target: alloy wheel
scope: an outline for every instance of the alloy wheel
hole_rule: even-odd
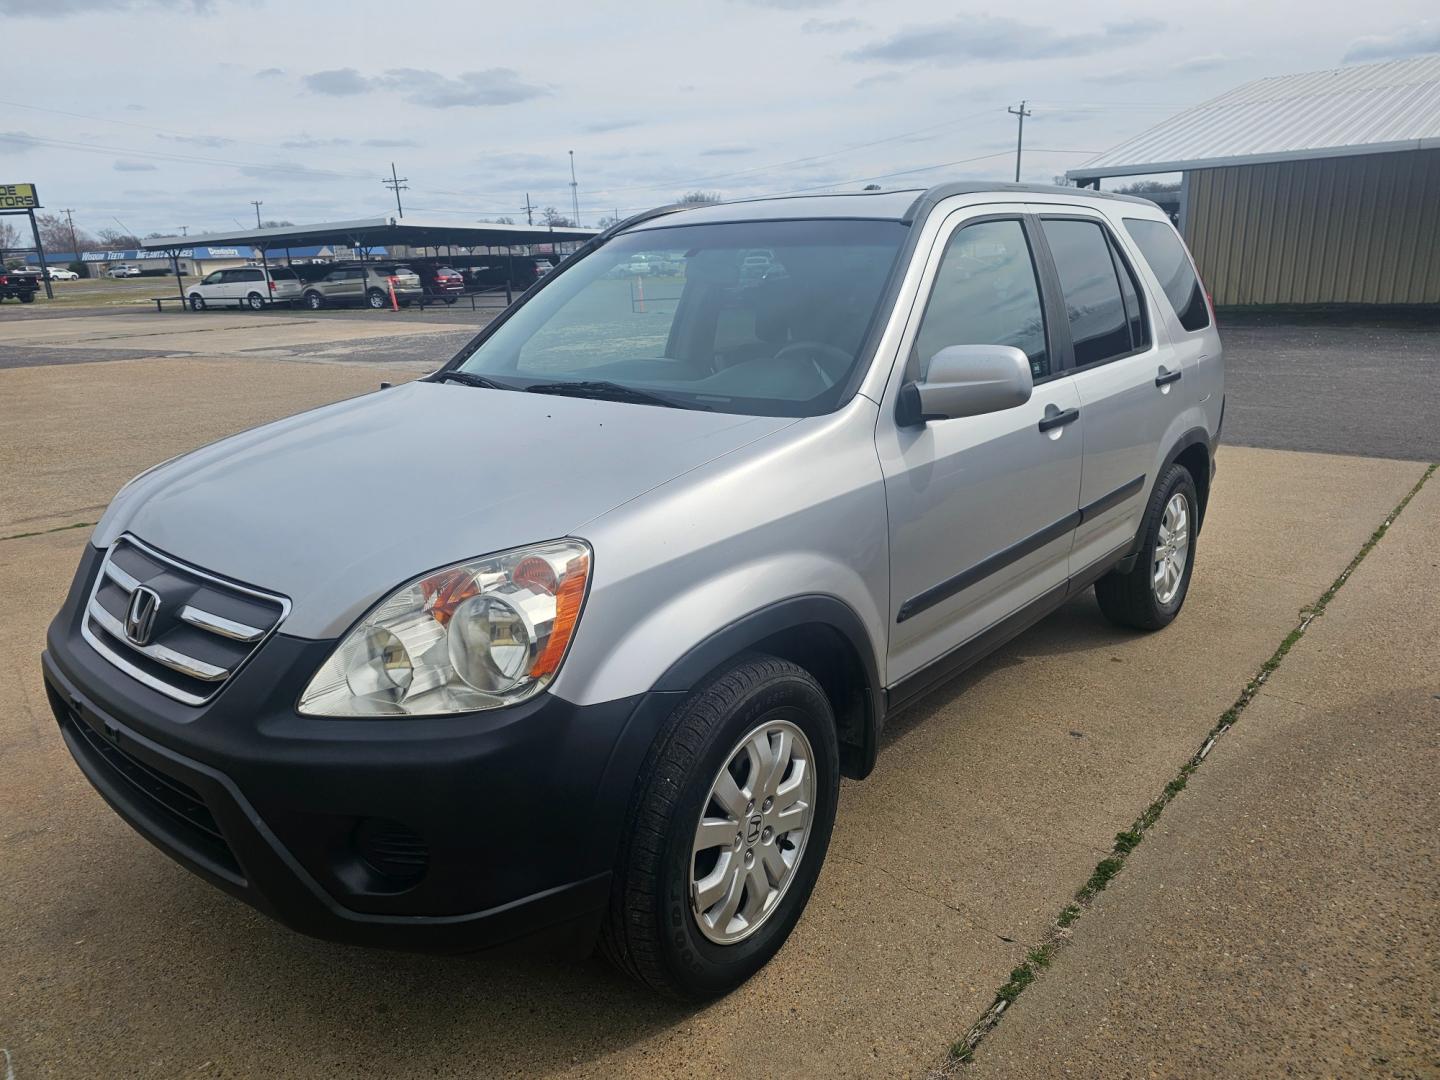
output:
[[[795,723],[772,715],[738,741],[710,787],[694,836],[691,864],[690,895],[692,914],[701,933],[715,944],[733,945],[753,935],[779,906],[805,851],[815,804],[814,751],[805,733]]]
[[[1166,503],[1160,524],[1152,567],[1152,585],[1157,603],[1163,605],[1171,603],[1179,591],[1188,560],[1190,535],[1189,522],[1189,503],[1184,493],[1176,491]]]

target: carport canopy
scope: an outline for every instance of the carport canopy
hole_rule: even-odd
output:
[[[406,245],[412,247],[511,247],[584,241],[599,234],[599,229],[476,222],[467,223],[428,218],[386,216],[355,220],[178,236],[152,238],[141,242],[140,249],[166,253],[177,266],[183,252],[198,247],[252,247],[264,262],[267,252],[300,247],[342,245],[364,252],[382,246]]]

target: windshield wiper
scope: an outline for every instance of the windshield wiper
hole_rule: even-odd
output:
[[[457,382],[465,385],[479,388],[507,390],[512,388],[479,375],[457,369],[436,372],[428,381],[439,382]]]
[[[662,395],[604,380],[568,380],[533,384],[525,388],[527,392],[609,400],[641,404],[657,405],[665,407],[711,411],[710,407],[696,403],[682,402]]]

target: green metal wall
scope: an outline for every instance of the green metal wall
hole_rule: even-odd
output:
[[[1343,303],[1400,304],[1440,303],[1440,149],[1436,149],[1199,170],[1187,174],[1185,236],[1216,305]]]

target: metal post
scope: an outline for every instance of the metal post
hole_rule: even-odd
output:
[[[266,253],[266,248],[262,246],[260,249],[262,264],[262,270],[265,280],[265,290],[264,297],[267,306],[271,306],[273,299],[273,291],[271,284]]]
[[[506,271],[506,288],[507,308],[513,301],[512,285],[513,279],[513,256],[511,246],[505,245]]]
[[[181,278],[179,264],[178,260],[179,256],[179,249],[172,248],[168,249],[172,262],[172,267],[174,271],[177,284],[177,290],[182,306],[182,311],[188,308]]]
[[[38,228],[33,208],[27,211],[32,229],[32,234],[45,287],[47,298],[53,300],[53,290],[45,260],[43,246],[39,237]]]

